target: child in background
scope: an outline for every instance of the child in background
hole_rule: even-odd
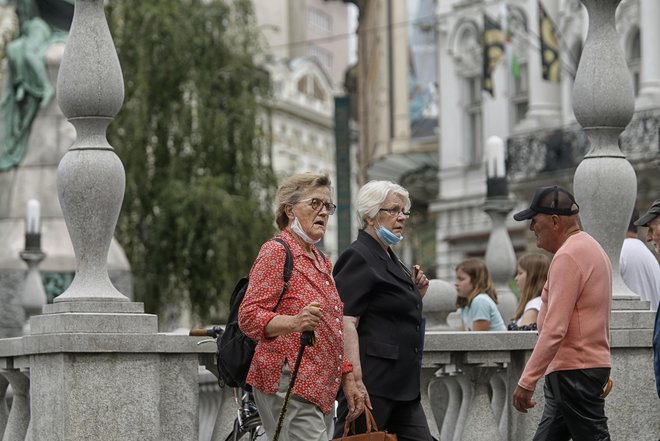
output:
[[[517,272],[515,279],[520,295],[520,300],[514,316],[508,326],[508,330],[535,330],[537,318],[542,303],[541,298],[542,291],[547,279],[547,274],[549,266],[549,261],[546,256],[538,253],[523,255],[518,261]]]
[[[472,331],[505,331],[506,327],[496,305],[497,301],[497,295],[489,272],[483,260],[474,258],[463,261],[456,268],[456,279],[455,284],[458,294],[456,305],[459,309],[459,313],[463,323],[463,330]]]

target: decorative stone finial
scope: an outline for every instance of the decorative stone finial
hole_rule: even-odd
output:
[[[55,302],[76,301],[128,301],[129,299],[114,288],[107,273],[107,255],[119,214],[125,187],[125,175],[123,165],[106,139],[106,128],[122,106],[124,91],[121,68],[105,17],[102,0],[76,0],[73,19],[68,40],[59,72],[57,88],[58,102],[65,116],[76,127],[77,139],[59,163],[57,181],[59,199],[76,255],[77,267],[75,277],[71,285]]]
[[[584,229],[598,240],[610,258],[613,269],[613,297],[634,296],[621,279],[619,267],[619,257],[629,219],[632,212],[636,196],[636,178],[634,170],[619,148],[618,137],[633,117],[634,103],[632,81],[619,40],[615,25],[615,12],[620,0],[581,0],[587,9],[589,17],[589,29],[575,79],[573,95],[573,106],[576,118],[583,127],[591,144],[590,149],[576,170],[574,178],[574,193],[581,208],[580,216]]]

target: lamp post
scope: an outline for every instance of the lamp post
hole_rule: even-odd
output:
[[[39,263],[47,256],[41,249],[40,208],[40,203],[34,199],[30,199],[27,203],[27,207],[25,223],[25,249],[19,253],[21,258],[28,266],[27,276],[26,276],[21,304],[25,311],[26,317],[26,323],[24,329],[24,333],[28,333],[29,329],[29,318],[34,315],[41,313],[43,305],[46,304],[46,296],[38,268]]]
[[[517,299],[509,287],[509,280],[515,274],[516,266],[516,258],[510,237],[505,224],[508,215],[515,206],[515,202],[509,198],[505,164],[505,153],[503,140],[496,136],[492,136],[487,140],[486,149],[487,196],[482,208],[492,219],[492,227],[486,250],[485,260],[490,272],[498,294],[498,308],[503,318],[506,323],[514,314],[517,304]]]

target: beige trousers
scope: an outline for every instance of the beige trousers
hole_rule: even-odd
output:
[[[324,414],[315,404],[293,394],[289,401],[284,421],[277,441],[329,441],[333,433],[333,414]],[[269,441],[273,440],[290,380],[290,369],[285,362],[279,381],[278,391],[274,394],[267,394],[255,388],[253,390],[256,405],[261,417],[263,428]]]

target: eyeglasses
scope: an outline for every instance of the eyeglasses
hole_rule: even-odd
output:
[[[380,211],[387,212],[390,216],[394,217],[398,217],[400,213],[401,214],[406,218],[410,217],[411,213],[410,211],[405,211],[401,208],[394,206],[395,207],[386,208],[382,208],[378,210]]]
[[[337,206],[330,202],[324,202],[320,199],[316,198],[310,198],[308,199],[304,199],[299,201],[294,204],[296,204],[309,201],[309,205],[311,206],[314,211],[320,212],[323,206],[326,210],[329,216],[335,213]]]

